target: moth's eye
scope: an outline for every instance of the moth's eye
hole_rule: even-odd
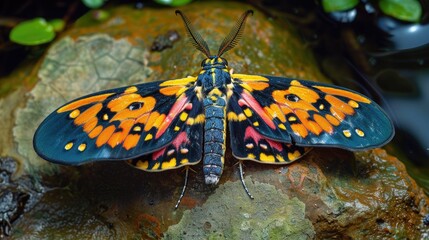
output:
[[[132,110],[137,110],[141,108],[142,108],[143,104],[144,103],[138,102],[133,102],[135,103],[131,103],[128,107],[129,110],[134,111]]]
[[[293,102],[297,102],[299,101],[299,97],[297,95],[293,94],[289,94],[285,96],[287,100]]]

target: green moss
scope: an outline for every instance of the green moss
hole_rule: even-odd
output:
[[[181,239],[185,238],[196,239],[306,239],[314,237],[315,232],[311,223],[305,216],[305,204],[296,198],[290,199],[284,194],[276,189],[272,185],[256,182],[252,182],[250,178],[245,178],[248,186],[255,199],[251,201],[246,194],[240,182],[228,182],[220,186],[204,205],[184,212],[183,217],[179,223],[170,227],[165,234],[165,239]]]

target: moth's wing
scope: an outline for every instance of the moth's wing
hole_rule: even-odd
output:
[[[228,117],[229,122],[230,138],[232,152],[235,157],[241,160],[251,160],[267,164],[286,164],[301,158],[304,154],[310,150],[310,148],[299,147],[293,144],[271,139],[263,135],[256,130],[257,124],[256,125],[246,117],[243,109],[239,105],[239,100],[236,95],[230,98],[228,106],[229,110]]]
[[[202,113],[202,105],[198,100],[194,91],[195,77],[188,78],[159,82],[155,82],[103,91],[77,99],[59,108],[45,119],[36,131],[33,141],[34,148],[39,155],[47,160],[57,163],[73,165],[94,161],[107,160],[123,160],[134,159],[140,156],[149,154],[167,146],[182,132],[189,132],[187,124],[193,116]],[[190,132],[194,134],[202,134],[202,128],[197,127]]]
[[[170,144],[148,155],[145,155],[132,160],[128,160],[127,163],[141,170],[150,171],[161,171],[178,168],[187,165],[192,165],[196,164],[201,160],[202,154],[202,136],[203,122],[199,121],[191,124],[186,124],[184,128],[174,139]]]
[[[264,137],[276,141],[290,143],[300,146],[314,146],[337,147],[350,150],[362,150],[381,146],[390,141],[394,134],[394,129],[391,121],[384,111],[374,102],[361,94],[341,87],[325,84],[301,80],[277,77],[252,75],[233,74],[233,89],[229,107],[228,118],[232,125],[236,122],[245,121]],[[230,105],[236,103],[235,107]]]

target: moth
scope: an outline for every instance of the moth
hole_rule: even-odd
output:
[[[212,55],[207,44],[183,13],[177,9],[176,13],[183,21],[192,44],[207,57],[201,63],[201,69],[198,75],[171,80],[147,83],[103,91],[76,99],[58,108],[41,123],[34,136],[34,150],[44,159],[58,164],[75,165],[98,161],[125,161],[136,168],[151,172],[163,171],[198,164],[202,159],[205,184],[216,185],[222,175],[226,145],[226,131],[228,123],[232,154],[239,160],[250,160],[266,164],[288,164],[300,158],[313,147],[335,147],[354,151],[378,147],[387,143],[394,136],[394,128],[389,118],[377,104],[366,96],[345,88],[331,85],[291,78],[233,73],[222,55],[236,46],[243,33],[245,23],[252,10],[245,11],[221,44],[216,55]],[[251,196],[244,184],[241,163],[239,167],[241,180],[247,193]],[[177,207],[185,191],[188,172],[186,171],[185,183]]]

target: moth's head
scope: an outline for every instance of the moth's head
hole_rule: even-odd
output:
[[[181,17],[185,25],[189,38],[196,49],[202,52],[207,58],[202,62],[202,67],[204,67],[204,64],[223,64],[227,67],[227,63],[225,59],[221,58],[222,54],[223,54],[233,48],[237,45],[242,35],[244,28],[245,22],[248,16],[253,14],[253,10],[248,10],[244,12],[238,20],[235,26],[231,30],[229,34],[224,39],[219,48],[217,55],[214,56],[210,54],[209,48],[206,42],[197,31],[195,31],[191,23],[187,17],[180,11],[176,9],[176,14]],[[216,63],[212,63],[213,60]]]
[[[221,57],[215,56],[210,56],[202,61],[201,66],[202,68],[206,68],[217,67],[226,68],[228,67],[228,63],[227,60]]]

